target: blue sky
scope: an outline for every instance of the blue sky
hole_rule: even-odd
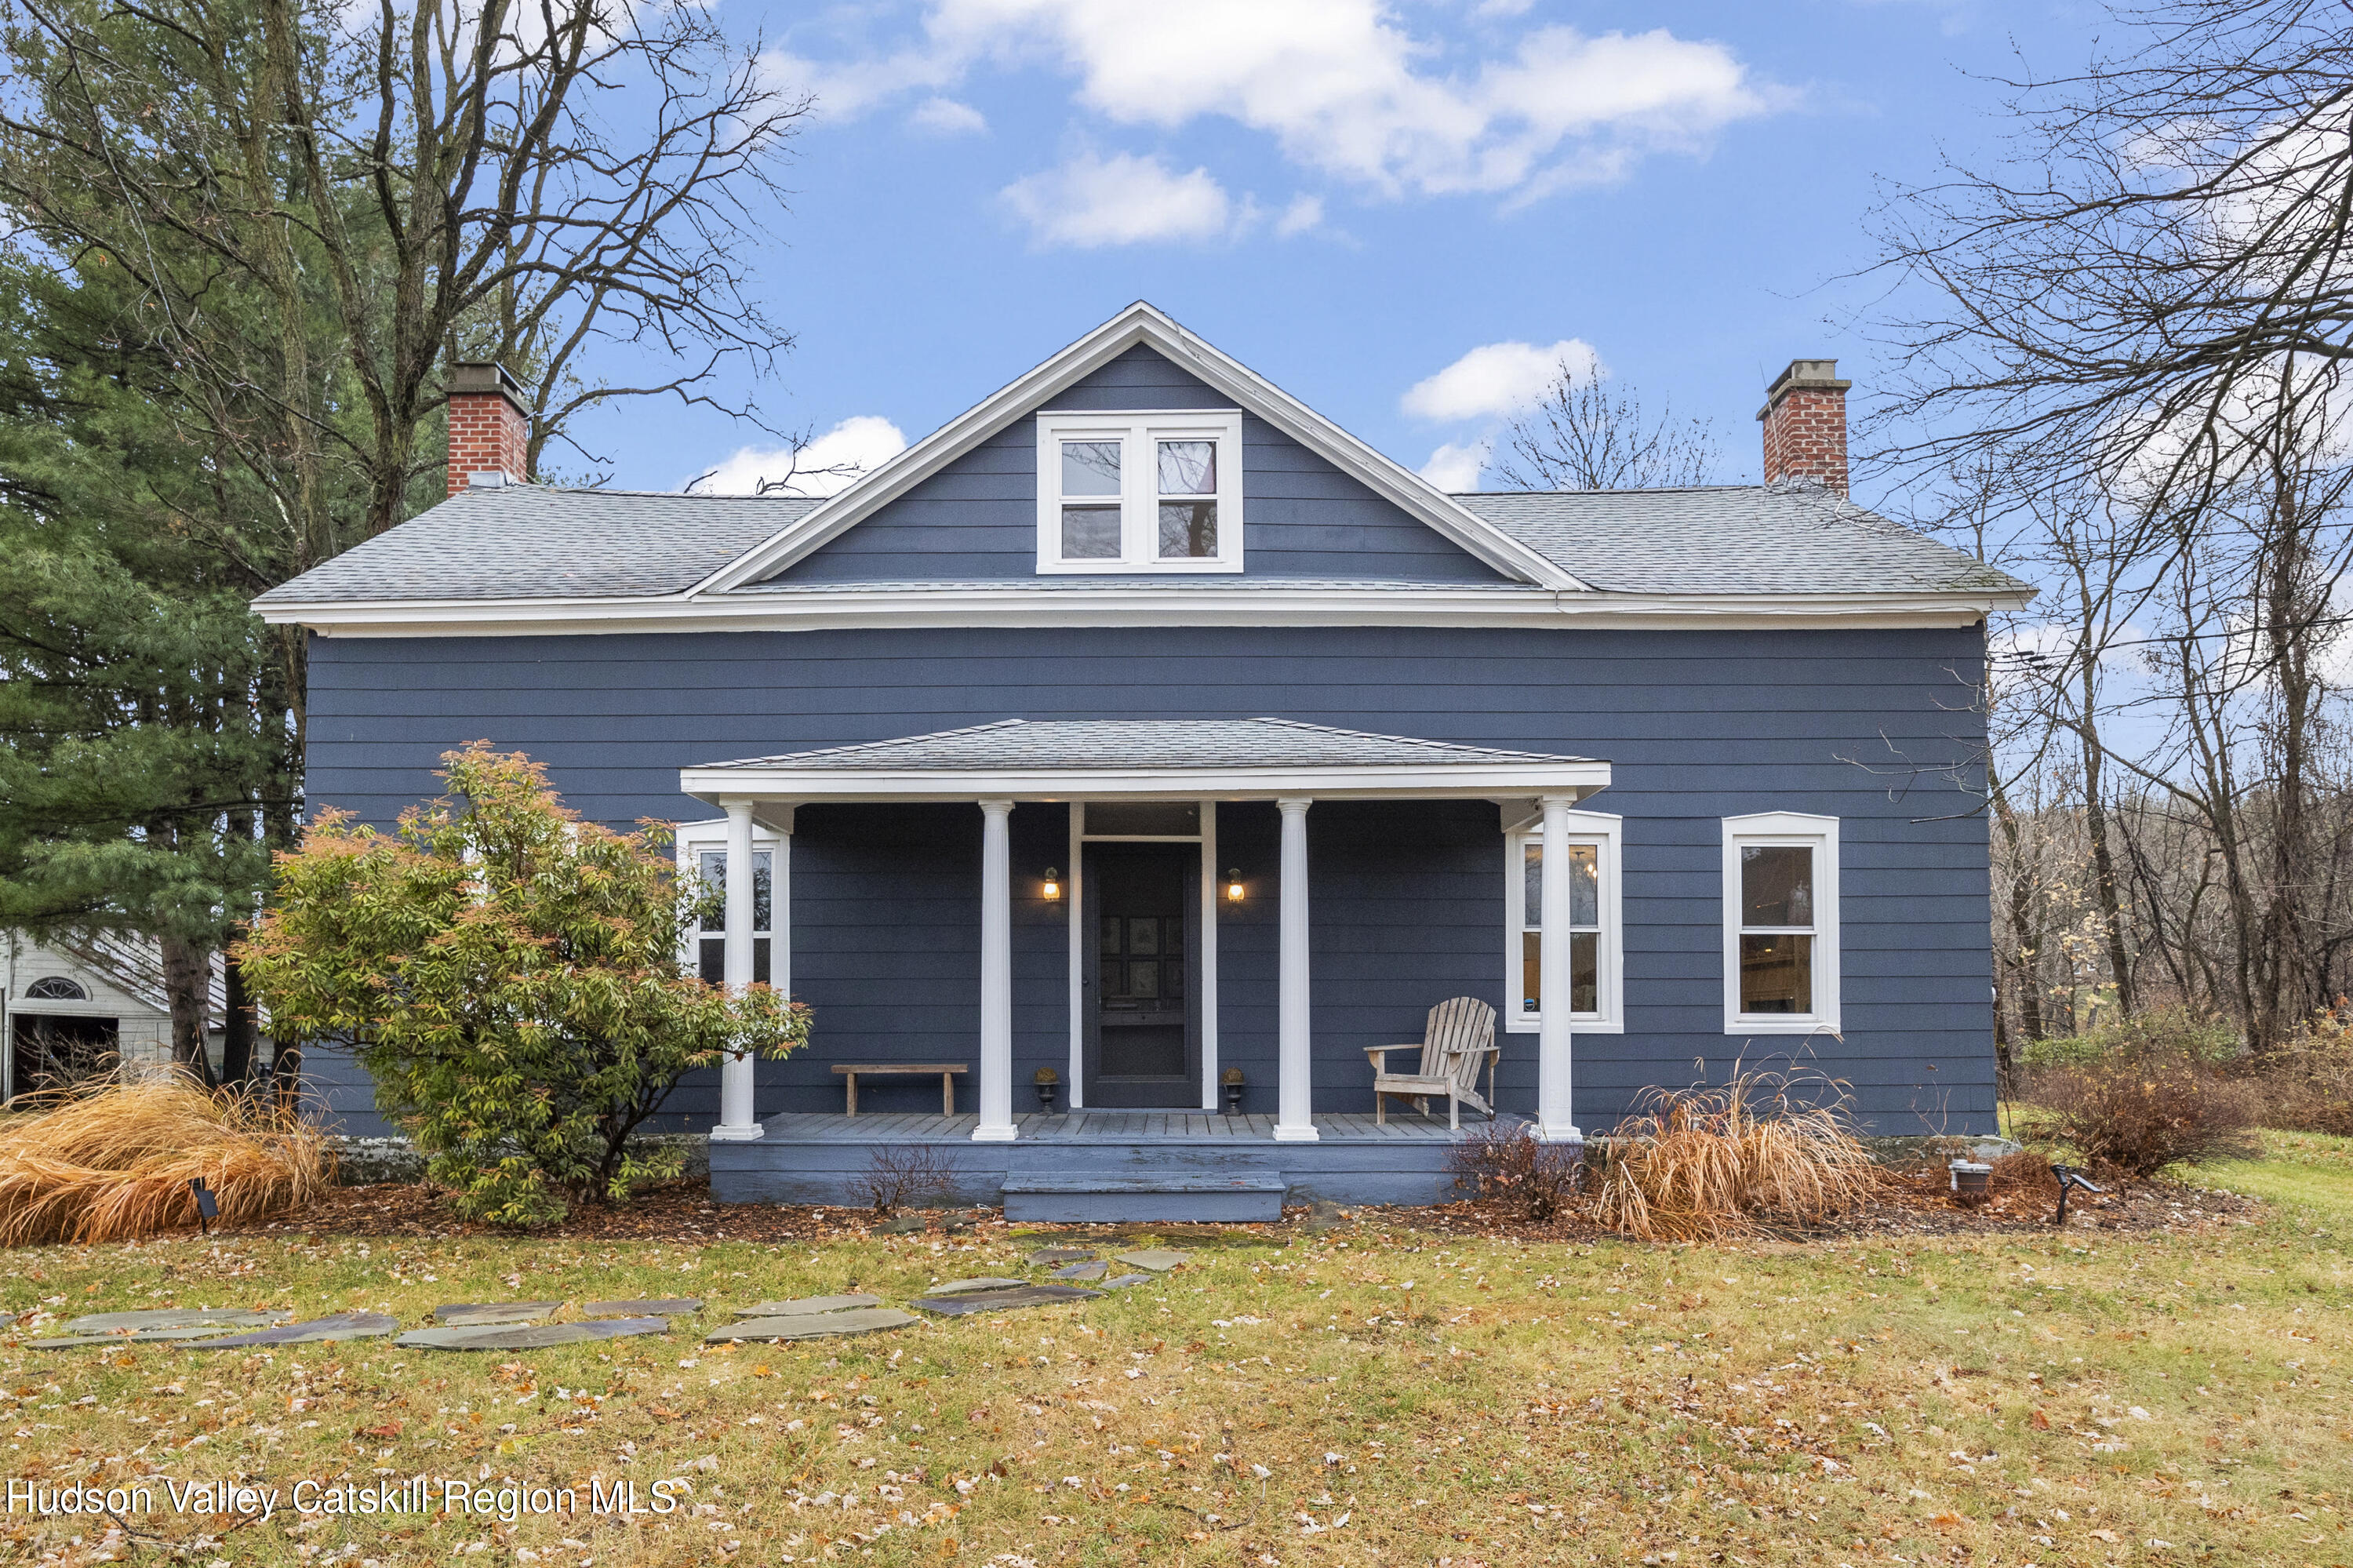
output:
[[[1757,476],[1755,414],[1764,385],[1791,356],[1834,355],[1864,396],[1879,377],[1874,348],[1846,325],[1875,287],[1837,280],[1872,257],[1865,224],[1879,178],[1929,178],[1941,148],[1966,158],[1989,149],[1999,90],[1978,77],[2014,71],[2013,48],[2046,72],[2081,65],[2098,21],[2087,7],[1968,0],[1778,0],[1763,5],[1568,4],[1535,0],[926,0],[827,7],[720,0],[731,28],[765,37],[768,69],[818,96],[787,177],[797,195],[752,258],[771,308],[798,344],[757,395],[768,423],[824,437],[822,457],[873,460],[955,414],[1135,298],[1144,297],[1401,461],[1455,482],[1559,353],[1716,424],[1729,482]],[[769,438],[709,412],[639,404],[602,415],[580,431],[625,488],[671,489],[715,466],[731,487],[776,464]]]

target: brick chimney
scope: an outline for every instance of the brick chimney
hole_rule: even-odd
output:
[[[1763,472],[1767,484],[1785,480],[1813,481],[1843,496],[1849,488],[1845,395],[1852,383],[1837,377],[1835,359],[1796,359],[1773,381],[1757,418],[1762,423]]]
[[[451,366],[448,400],[448,493],[453,496],[469,489],[529,482],[529,418],[521,400],[521,386],[502,365],[461,361]]]

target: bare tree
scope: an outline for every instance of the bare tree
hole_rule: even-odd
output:
[[[284,565],[293,571],[403,520],[440,457],[426,440],[450,348],[529,372],[534,461],[583,408],[616,397],[661,394],[719,407],[720,371],[732,361],[763,373],[791,340],[766,315],[749,270],[756,240],[783,202],[779,163],[807,101],[776,86],[753,48],[733,47],[703,6],[634,6],[622,0],[491,0],[347,12],[322,0],[166,0],[134,9],[99,0],[5,0],[7,58],[23,90],[0,101],[0,197],[44,246],[99,251],[138,281],[209,433],[269,482],[274,502],[301,532]],[[614,342],[644,346],[656,375],[619,384],[584,378],[584,355]],[[344,505],[332,467],[356,482],[357,506]],[[242,292],[230,312],[215,308],[224,284]]]
[[[773,83],[754,44],[732,44],[704,5],[633,5],[626,0],[385,0],[372,9],[314,0],[0,0],[0,245],[68,282],[157,427],[140,450],[184,454],[179,477],[137,497],[156,536],[181,542],[206,589],[250,596],[291,577],[441,498],[443,370],[450,355],[503,360],[532,386],[531,456],[540,462],[584,409],[615,397],[668,395],[757,420],[729,375],[764,376],[791,340],[769,317],[753,280],[758,241],[782,205],[781,162],[807,104]],[[260,673],[235,696],[238,719],[279,742],[269,778],[202,831],[287,845],[300,813],[306,643],[301,631],[250,623]],[[167,943],[175,1033],[202,1040],[210,938],[154,931]],[[118,715],[123,727],[202,725],[206,718],[133,703]],[[654,374],[608,382],[589,360],[620,344]],[[230,932],[259,898],[258,881],[234,892],[217,916]],[[248,1034],[232,975],[231,1057]]]
[[[1499,470],[1513,488],[1541,490],[1604,490],[1686,487],[1710,483],[1722,455],[1710,423],[1703,419],[1677,420],[1663,401],[1655,418],[1649,417],[1636,389],[1563,364],[1539,402],[1512,425]]]

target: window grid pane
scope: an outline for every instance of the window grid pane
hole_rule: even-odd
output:
[[[1118,507],[1066,505],[1062,508],[1061,551],[1064,559],[1118,559],[1121,555],[1121,514]]]
[[[1741,929],[1812,929],[1813,851],[1805,845],[1744,844],[1740,853],[1741,895]]]
[[[754,851],[753,857],[754,931],[764,934],[772,931],[773,852]],[[723,935],[726,929],[723,896],[726,885],[726,853],[723,851],[700,851],[696,857],[696,870],[701,878],[723,895],[720,909],[706,916],[700,931]]]
[[[1098,441],[1065,441],[1061,448],[1061,494],[1066,497],[1094,496],[1116,497],[1122,493],[1121,471],[1121,443],[1116,440]]]
[[[1217,503],[1213,501],[1163,502],[1158,504],[1158,553],[1162,559],[1211,558],[1218,554]]]
[[[1767,935],[1744,935],[1739,938],[1740,1010],[1744,1015],[1801,1015],[1812,1013],[1812,968],[1814,938],[1810,934],[1778,933]]]
[[[1570,878],[1571,1015],[1599,1014],[1599,844],[1570,842],[1563,847]],[[1541,1012],[1542,909],[1545,850],[1540,840],[1523,843],[1521,934],[1521,1012],[1529,1017]]]
[[[1216,442],[1208,440],[1161,440],[1157,445],[1157,493],[1163,496],[1209,496],[1217,493]]]

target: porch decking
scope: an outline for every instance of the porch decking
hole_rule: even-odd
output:
[[[1394,1114],[1382,1125],[1366,1112],[1317,1115],[1317,1142],[1275,1142],[1273,1117],[1188,1111],[1086,1110],[1017,1115],[1018,1139],[1011,1142],[974,1142],[976,1114],[773,1115],[760,1140],[711,1145],[712,1190],[721,1201],[861,1205],[868,1200],[859,1189],[881,1150],[918,1145],[934,1150],[952,1172],[951,1202],[1008,1204],[1008,1217],[1096,1219],[1113,1215],[1086,1211],[1088,1195],[1136,1219],[1233,1219],[1270,1217],[1286,1202],[1430,1203],[1454,1195],[1446,1160],[1453,1144],[1483,1122],[1451,1132],[1443,1118]],[[1526,1119],[1506,1113],[1505,1126]]]
[[[1182,1110],[1088,1109],[1065,1113],[1029,1113],[1015,1116],[1019,1143],[1126,1145],[1151,1141],[1272,1143],[1275,1116],[1239,1115]],[[970,1142],[980,1119],[976,1114],[865,1113],[854,1118],[828,1115],[777,1115],[765,1118],[765,1141],[786,1140],[814,1143]],[[1319,1114],[1314,1118],[1322,1141],[1451,1142],[1461,1135],[1448,1128],[1444,1118],[1392,1113],[1385,1125],[1369,1114]],[[1465,1130],[1482,1124],[1466,1116]],[[1505,1114],[1507,1122],[1525,1119]]]

